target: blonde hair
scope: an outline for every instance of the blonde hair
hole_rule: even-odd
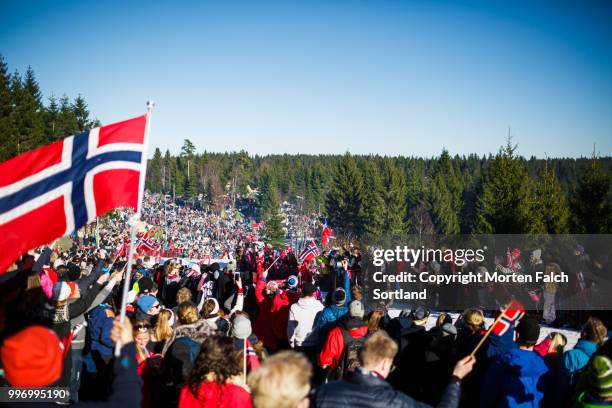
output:
[[[177,315],[178,321],[179,319],[180,324],[190,324],[194,323],[199,320],[199,316],[198,311],[196,305],[191,302],[185,302],[180,304],[178,310]]]
[[[466,327],[473,333],[477,332],[483,328],[484,320],[484,316],[481,310],[477,309],[467,309],[463,315],[463,321]]]
[[[564,348],[567,344],[567,339],[562,333],[556,332],[551,332],[550,335],[552,341],[551,342],[549,346],[549,352],[559,353],[563,353],[564,352]]]
[[[173,332],[169,322],[172,317],[172,313],[169,309],[164,309],[160,311],[158,316],[156,325],[153,332],[156,341],[164,341],[168,339],[172,336]]]
[[[248,378],[248,384],[252,393],[252,400],[254,408],[293,408],[308,395],[310,388],[310,380],[312,373],[312,366],[304,356],[292,351],[282,351],[266,360],[261,367],[251,373]]]
[[[366,340],[361,351],[361,360],[364,367],[371,367],[375,366],[383,360],[387,358],[392,359],[394,358],[398,351],[398,346],[396,342],[390,338],[384,330],[379,330]]]
[[[190,289],[185,287],[181,287],[177,292],[176,297],[176,304],[180,304],[184,302],[191,301],[192,299],[192,293]]]

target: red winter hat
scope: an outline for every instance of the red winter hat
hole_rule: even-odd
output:
[[[1,349],[1,357],[6,379],[12,387],[41,387],[50,385],[60,378],[62,369],[62,353],[57,335],[51,330],[42,326],[31,326],[5,339]]]

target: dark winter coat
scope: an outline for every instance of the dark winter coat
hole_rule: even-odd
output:
[[[365,369],[359,369],[347,380],[341,380],[328,383],[319,388],[315,397],[314,408],[356,407],[391,408],[426,408],[431,406],[417,401],[407,395],[393,389],[388,382]],[[445,388],[437,408],[454,408],[458,406],[460,395],[460,385],[456,382],[452,382]]]

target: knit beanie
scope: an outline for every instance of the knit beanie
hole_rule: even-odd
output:
[[[38,387],[49,386],[60,378],[62,369],[62,353],[57,335],[51,330],[42,326],[31,326],[5,339],[1,349],[1,358],[7,382],[14,387]]]
[[[146,295],[142,296],[137,300],[136,305],[143,313],[148,313],[156,302],[158,302],[157,298],[151,295]]]
[[[52,292],[52,296],[54,300],[59,301],[64,301],[68,299],[75,293],[75,288],[76,286],[75,282],[68,282],[62,281],[57,283],[53,287]]]
[[[604,355],[598,355],[593,358],[590,364],[589,380],[589,384],[593,393],[601,398],[605,398],[612,397],[612,361]]]
[[[287,287],[291,289],[295,289],[298,285],[298,278],[294,275],[290,275],[287,279]]]
[[[239,315],[234,318],[233,323],[231,330],[231,336],[235,338],[242,339],[248,338],[252,333],[252,327],[249,318],[243,315]]]
[[[411,318],[415,321],[422,321],[429,318],[430,312],[426,307],[420,306],[419,307],[411,312]]]
[[[342,288],[336,288],[332,294],[332,302],[338,306],[342,306],[345,304],[346,298],[346,293],[344,289]]]
[[[365,312],[363,304],[358,300],[354,300],[350,302],[349,307],[349,316],[351,317],[363,319]]]
[[[516,332],[518,333],[520,341],[527,344],[536,344],[539,337],[540,332],[540,328],[539,324],[535,319],[528,317],[524,317],[519,323],[516,328]]]

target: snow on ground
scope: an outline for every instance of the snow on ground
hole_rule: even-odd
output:
[[[576,330],[565,329],[548,327],[544,325],[541,325],[540,337],[538,343],[547,337],[550,332],[559,332],[566,336],[568,342],[565,350],[572,349],[579,339],[580,335],[580,332]],[[426,324],[426,328],[429,329],[434,326],[438,316],[439,316],[439,312],[432,312]],[[389,316],[393,318],[399,315],[401,309],[397,308],[391,308],[389,311]],[[493,323],[494,319],[486,316],[485,320],[487,328]],[[459,313],[450,313],[454,324],[459,317]]]

